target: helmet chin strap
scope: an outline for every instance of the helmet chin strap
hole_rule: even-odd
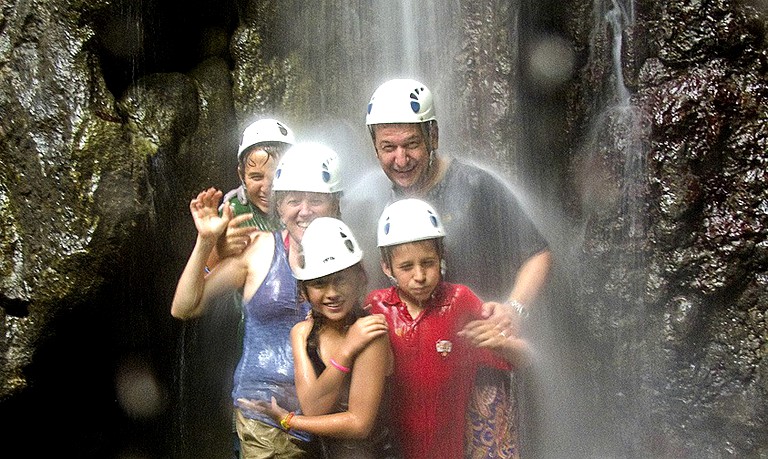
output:
[[[431,174],[433,173],[433,167],[435,152],[433,145],[431,133],[431,122],[425,122],[420,125],[422,132],[425,141],[429,156],[425,176],[425,182],[428,183],[431,178]]]

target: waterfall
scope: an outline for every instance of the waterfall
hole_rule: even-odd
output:
[[[592,3],[594,23],[590,44],[592,65],[606,62],[605,86],[593,97],[600,102],[582,147],[581,179],[582,183],[582,241],[574,245],[573,275],[575,279],[590,277],[590,287],[581,291],[577,303],[585,320],[583,333],[590,337],[585,349],[597,364],[583,375],[593,393],[595,408],[591,408],[593,417],[600,420],[592,426],[593,446],[611,454],[631,450],[640,434],[636,420],[649,410],[637,389],[642,386],[636,375],[616,374],[610,362],[630,356],[640,359],[641,352],[635,349],[646,335],[649,324],[646,308],[648,273],[646,256],[647,246],[647,180],[646,159],[649,149],[650,130],[647,116],[640,107],[633,103],[633,95],[624,78],[624,38],[634,24],[634,0],[596,1]],[[597,57],[601,51],[606,57]]]
[[[622,67],[622,53],[623,35],[626,27],[634,24],[634,1],[630,0],[626,3],[621,3],[617,0],[611,0],[612,6],[603,16],[610,26],[612,31],[612,55],[614,75],[616,86],[616,94],[620,105],[629,105],[630,94],[625,85]]]
[[[641,110],[631,102],[632,95],[625,82],[622,59],[623,36],[634,23],[634,0],[611,0],[609,6],[602,0],[596,0],[593,4],[596,21],[593,27],[592,49],[598,39],[598,33],[607,24],[610,29],[611,80],[614,84],[598,96],[605,103],[593,120],[590,133],[583,149],[586,156],[587,172],[585,202],[585,208],[594,215],[605,213],[606,209],[618,201],[617,216],[622,225],[621,237],[633,246],[630,252],[633,256],[641,251],[641,244],[645,237],[645,162],[648,134],[647,120]],[[621,164],[621,171],[619,175],[606,164]],[[610,181],[616,182],[619,189],[611,191]],[[641,260],[636,260],[635,265],[641,264]]]

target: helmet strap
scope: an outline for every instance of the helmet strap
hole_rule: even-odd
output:
[[[437,141],[437,126],[435,120],[420,123],[420,126],[429,156],[425,179],[426,178],[429,182],[433,173],[437,173],[433,169],[434,159],[436,151],[433,140]]]

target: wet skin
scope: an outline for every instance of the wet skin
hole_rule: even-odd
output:
[[[374,127],[375,137],[374,143],[378,160],[382,169],[392,183],[405,190],[415,191],[427,181],[429,169],[429,153],[423,133],[418,124],[381,124]]]
[[[391,250],[391,269],[384,264],[385,274],[390,275],[396,279],[401,299],[405,302],[412,317],[416,317],[423,308],[423,303],[429,299],[441,279],[440,266],[440,260],[434,239],[407,243],[395,246]]]
[[[355,306],[360,293],[359,288],[361,279],[354,268],[348,268],[341,271],[319,278],[307,281],[304,284],[308,298],[314,309],[323,315],[331,322],[342,322]]]
[[[332,194],[311,192],[297,192],[291,191],[281,198],[278,204],[278,209],[281,219],[292,238],[297,242],[301,242],[304,232],[310,223],[317,217],[332,217],[336,215],[337,211],[334,198]]]
[[[271,187],[276,167],[276,162],[274,158],[270,156],[262,149],[255,149],[247,153],[248,156],[244,163],[244,169],[242,166],[238,168],[238,172],[247,192],[248,200],[263,212],[265,213],[269,212]]]

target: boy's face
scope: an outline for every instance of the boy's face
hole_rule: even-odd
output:
[[[429,298],[440,281],[441,276],[440,269],[440,258],[434,240],[426,240],[398,245],[393,247],[391,251],[391,269],[385,263],[381,264],[386,274],[396,278],[403,300],[417,304],[421,304]]]
[[[312,307],[331,321],[341,321],[351,312],[357,301],[360,294],[360,286],[365,284],[359,279],[359,274],[355,267],[351,267],[330,275],[304,282],[305,290]]]
[[[269,201],[272,183],[276,166],[275,160],[262,149],[255,149],[249,153],[244,163],[244,168],[241,167],[239,171],[241,178],[247,192],[248,200],[255,206],[265,213],[269,211],[270,203]]]

